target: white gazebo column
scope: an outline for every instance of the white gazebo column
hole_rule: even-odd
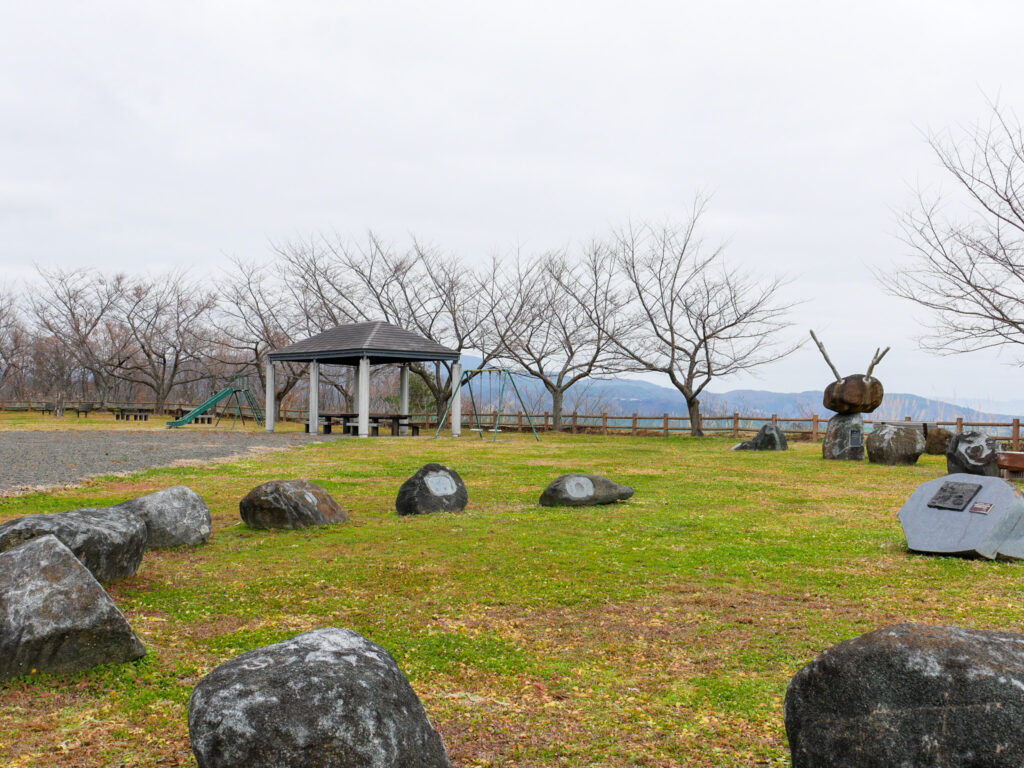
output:
[[[265,428],[267,432],[274,432],[275,428],[276,411],[275,404],[275,373],[273,361],[268,358],[266,364],[265,387]]]
[[[403,364],[400,369],[400,394],[399,415],[401,416],[399,430],[399,435],[407,435],[409,431],[408,427],[409,421],[409,380],[410,370],[408,364]]]
[[[319,363],[311,360],[309,368],[310,383],[309,388],[309,434],[315,437],[319,431]]]
[[[359,362],[358,375],[357,397],[358,405],[357,409],[358,413],[358,431],[359,437],[369,437],[369,399],[370,390],[369,381],[370,365],[367,357],[362,357]]]
[[[461,389],[462,367],[460,362],[453,362],[451,372],[452,393],[451,418],[451,430],[453,438],[461,436]]]

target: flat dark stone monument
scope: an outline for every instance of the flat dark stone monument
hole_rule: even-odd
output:
[[[1011,559],[1024,559],[1024,495],[1012,484],[1000,478],[960,473],[926,482],[915,491],[898,513],[910,550],[924,553]]]

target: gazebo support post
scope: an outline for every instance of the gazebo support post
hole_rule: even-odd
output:
[[[399,380],[400,390],[400,394],[399,413],[402,418],[400,419],[399,434],[404,436],[408,434],[409,430],[408,426],[409,422],[409,381],[410,370],[408,364],[403,364],[400,369],[400,376]]]
[[[309,387],[308,430],[311,437],[317,436],[319,431],[319,363],[316,361],[311,361],[309,367],[310,384]]]
[[[369,437],[369,396],[370,392],[369,379],[370,368],[369,359],[365,356],[360,359],[358,370],[358,380],[357,395],[358,405],[357,409],[358,415],[358,431],[359,437],[364,438]]]
[[[460,362],[453,362],[451,370],[452,401],[451,410],[451,432],[453,437],[459,437],[461,434],[461,389],[462,367]]]
[[[266,364],[266,369],[265,382],[266,386],[265,397],[265,428],[267,432],[274,432],[275,428],[276,415],[275,400],[276,387],[275,380],[275,373],[273,361],[268,358]]]

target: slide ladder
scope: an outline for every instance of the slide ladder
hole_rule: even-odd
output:
[[[255,420],[262,426],[264,422],[264,415],[259,403],[248,386],[248,378],[243,376],[236,376],[229,385],[195,408],[178,419],[167,422],[167,428],[173,428],[183,426],[193,422],[197,418],[218,405],[234,396],[236,405],[235,419],[241,417],[244,424],[244,417],[242,413],[242,404],[246,405],[250,410]]]

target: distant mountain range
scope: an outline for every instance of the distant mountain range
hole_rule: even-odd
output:
[[[580,383],[567,393],[564,410],[592,414],[627,415],[631,414],[685,416],[687,411],[683,396],[675,389],[640,380],[621,378],[591,379]],[[826,419],[835,414],[822,406],[823,390],[812,390],[795,393],[782,393],[759,390],[734,390],[721,393],[705,392],[700,397],[703,415],[729,415],[737,412],[744,416],[768,416],[809,417],[816,414]],[[896,420],[909,416],[914,421],[951,421],[961,417],[967,422],[1010,421],[1016,416],[1024,415],[1024,408],[1016,414],[997,413],[907,393],[887,393],[881,406],[872,414],[871,419]],[[550,400],[542,385],[534,378],[517,374],[516,381],[531,411],[540,412],[550,409]],[[496,397],[496,386],[484,378],[477,381],[475,387],[482,408],[489,397]],[[463,357],[464,368],[479,365],[479,360]]]

